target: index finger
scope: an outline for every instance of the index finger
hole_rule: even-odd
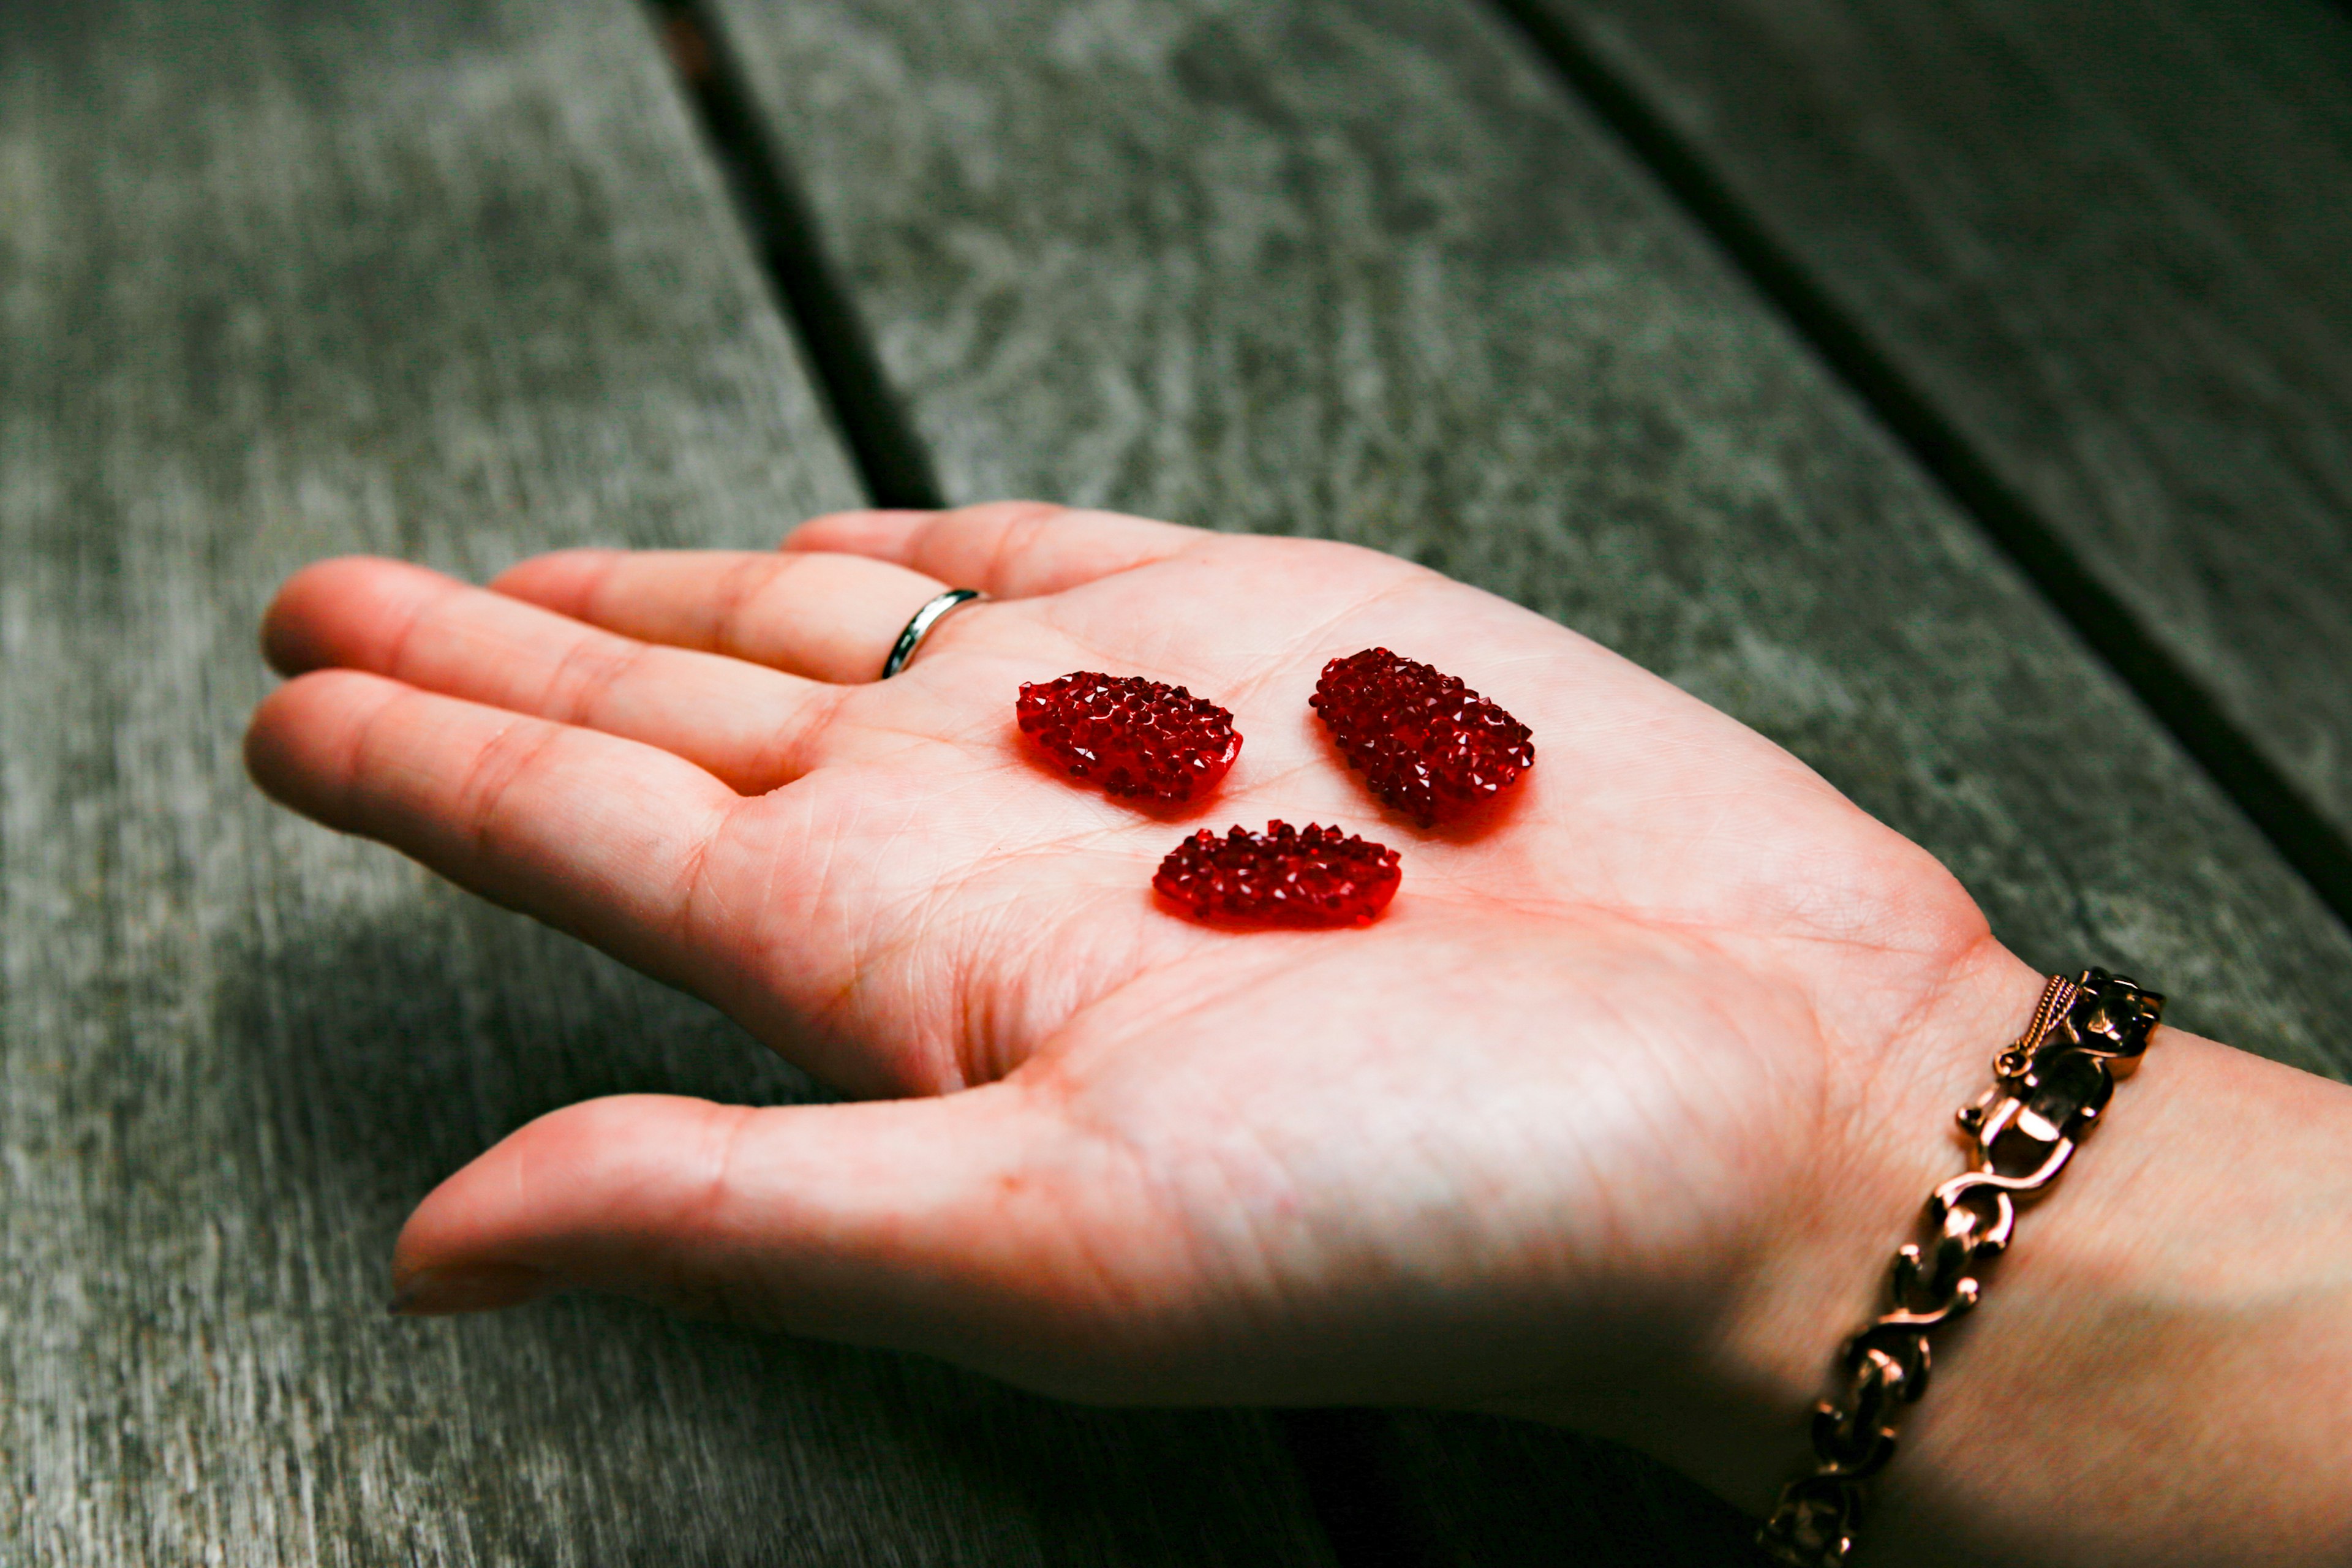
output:
[[[332,669],[301,675],[272,693],[255,712],[247,739],[247,769],[268,795],[329,826],[384,842],[461,885],[575,935],[664,980],[721,1001],[731,968],[728,946],[694,918],[707,851],[743,800],[717,778],[672,753],[636,742],[428,692],[358,670]]]

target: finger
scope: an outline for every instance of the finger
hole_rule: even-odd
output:
[[[669,752],[626,740],[418,690],[369,673],[331,669],[297,677],[258,707],[247,734],[247,767],[270,796],[325,825],[387,843],[462,885],[580,936],[657,976],[720,1000],[730,953],[724,935],[696,920],[698,882],[708,849],[742,799],[714,777]]]
[[[1055,1342],[1066,1354],[1086,1337],[1079,1324],[1099,1315],[1082,1293],[1107,1260],[1080,1238],[1133,1230],[1106,1220],[1126,1190],[1113,1161],[1068,1133],[1018,1085],[1000,1084],[941,1098],[756,1109],[666,1096],[618,1096],[559,1110],[520,1130],[444,1183],[410,1216],[394,1253],[394,1311],[422,1315],[507,1306],[571,1286],[613,1291],[709,1317],[866,1343],[923,1350],[1034,1381]]]
[[[803,774],[814,760],[814,742],[839,705],[836,689],[734,659],[637,641],[408,563],[364,558],[322,562],[298,573],[281,590],[265,619],[264,646],[274,667],[290,675],[331,666],[367,670],[417,688],[644,742],[685,758],[745,793],[763,793]]]
[[[632,552],[582,550],[545,555],[523,562],[493,582],[495,591],[633,638],[724,655],[828,682],[860,683],[876,679],[897,636],[917,610],[944,589],[940,582],[908,568],[856,555],[717,552]]]
[[[1038,597],[1167,558],[1215,537],[1203,531],[1121,514],[1031,502],[998,502],[943,511],[851,511],[818,518],[803,525],[784,542],[785,552],[835,552],[876,558],[915,569],[946,584],[975,588],[998,598]]]

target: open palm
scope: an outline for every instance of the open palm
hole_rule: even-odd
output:
[[[1829,1225],[1842,1183],[1860,1183],[1882,1226],[1873,1110],[1954,1102],[2035,988],[1943,868],[1758,735],[1558,625],[1406,563],[1339,544],[1220,535],[1134,519],[1008,504],[940,514],[848,513],[806,525],[780,554],[569,552],[524,563],[486,591],[387,561],[332,561],[297,576],[270,613],[268,649],[292,679],[257,713],[248,754],[266,789],[329,825],[369,835],[717,1003],[810,1071],[867,1100],[760,1110],[635,1096],[559,1110],[514,1134],[440,1187],[408,1223],[394,1266],[414,1307],[463,1310],[579,1284],[807,1332],[933,1351],[1045,1391],[1109,1400],[1434,1402],[1605,1412],[1633,1367],[1705,1359],[1775,1289],[1776,1237]],[[1532,727],[1538,762],[1510,797],[1475,823],[1426,833],[1376,804],[1320,731],[1305,701],[1325,660],[1380,644],[1459,675]],[[1182,684],[1232,710],[1246,743],[1222,788],[1180,811],[1138,809],[1057,774],[1013,725],[1017,687],[1083,668]],[[1402,891],[1370,928],[1322,932],[1205,929],[1154,901],[1151,871],[1183,834],[1273,819],[1340,824],[1402,851]],[[993,596],[943,621],[904,676],[871,679],[906,616],[949,583]],[[1800,1381],[1820,1370],[1821,1340],[1790,1351]],[[1921,1162],[1916,1120],[1887,1135]]]

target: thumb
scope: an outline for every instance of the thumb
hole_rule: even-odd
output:
[[[1105,1258],[1083,1237],[1132,1234],[1118,1215],[1112,1168],[1013,1085],[1000,1083],[935,1099],[755,1109],[668,1096],[621,1096],[585,1102],[538,1118],[446,1181],[412,1214],[394,1248],[393,1311],[423,1315],[508,1307],[569,1286],[614,1291],[692,1313],[855,1342],[928,1351],[1017,1378],[1055,1321],[1087,1317]]]

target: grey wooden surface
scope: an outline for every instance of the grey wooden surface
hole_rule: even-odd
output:
[[[1033,493],[1227,527],[1333,535],[1391,548],[1508,595],[1601,639],[1777,738],[1955,868],[2017,952],[2050,968],[2105,961],[2163,984],[2183,1026],[2338,1076],[2352,1065],[2352,942],[2262,840],[1583,110],[1492,12],[1446,0],[715,0],[728,33],[952,499]],[[1667,1479],[1612,1482],[1615,1460],[1549,1434],[1417,1415],[1391,1428],[1382,1480],[1399,1489],[1424,1561],[1724,1562],[1738,1555],[1725,1516]]]
[[[1997,473],[2060,534],[2341,832],[2352,832],[2352,13],[2328,0],[1535,0],[1641,95]]]
[[[1260,1416],[1113,1415],[1055,1406],[928,1363],[696,1327],[607,1301],[564,1301],[480,1321],[405,1322],[383,1317],[387,1248],[407,1206],[488,1141],[541,1110],[604,1091],[650,1089],[773,1100],[810,1088],[708,1011],[371,848],[311,829],[257,797],[237,761],[243,715],[267,688],[253,626],[274,581],[310,556],[367,548],[479,574],[541,546],[583,542],[754,545],[856,493],[640,14],[622,0],[405,0],[401,4],[92,3],[0,6],[0,1562],[14,1564],[1154,1564],[1328,1561],[1288,1462]]]

